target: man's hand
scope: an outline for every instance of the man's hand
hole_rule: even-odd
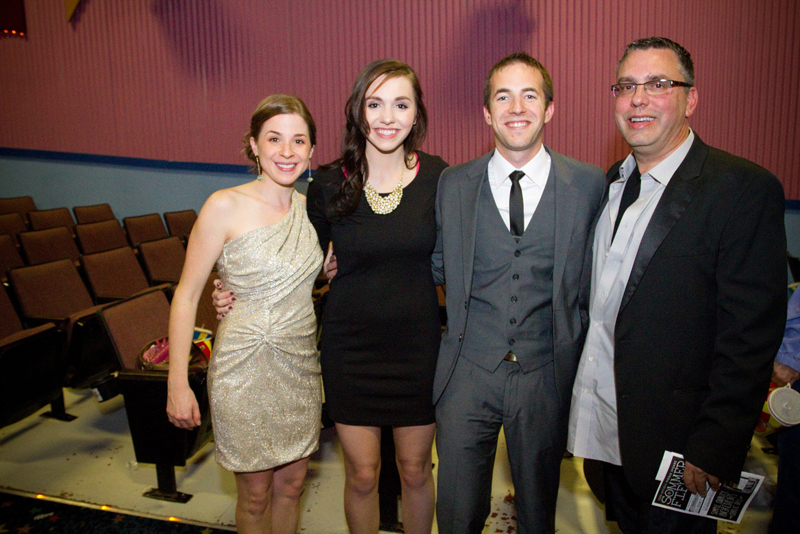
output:
[[[793,385],[800,377],[800,373],[787,365],[776,362],[774,362],[772,376],[772,380],[778,387],[784,386],[787,384]]]
[[[702,497],[705,497],[707,492],[706,487],[706,481],[710,485],[713,490],[717,491],[720,486],[720,482],[719,478],[707,473],[703,470],[687,461],[685,461],[684,477],[684,483],[692,494],[698,494]]]
[[[213,282],[216,289],[212,293],[212,302],[217,312],[217,320],[221,319],[233,308],[232,304],[236,300],[233,291],[222,291],[222,282],[218,279]]]

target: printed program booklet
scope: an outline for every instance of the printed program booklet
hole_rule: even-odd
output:
[[[729,483],[721,485],[719,490],[715,491],[707,485],[707,493],[705,499],[698,494],[691,494],[684,483],[683,476],[685,463],[682,455],[676,453],[665,451],[658,473],[656,477],[660,484],[652,504],[664,508],[684,513],[736,523],[740,523],[744,513],[763,482],[763,476],[743,472],[738,484],[734,485]]]

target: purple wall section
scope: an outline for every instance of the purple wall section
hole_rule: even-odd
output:
[[[28,36],[0,38],[0,147],[206,163],[243,164],[239,143],[253,108],[262,97],[273,92],[296,93],[307,102],[320,128],[314,167],[337,156],[345,99],[357,72],[372,59],[391,56],[411,63],[421,78],[432,123],[425,149],[455,164],[476,157],[493,146],[490,132],[481,115],[483,77],[494,62],[506,54],[524,48],[549,67],[556,87],[556,114],[546,130],[545,143],[559,151],[606,168],[627,151],[613,124],[610,90],[617,60],[628,41],[653,34],[669,36],[687,47],[695,58],[700,103],[691,123],[704,141],[762,164],[783,179],[788,198],[800,199],[800,135],[796,135],[800,116],[800,4],[795,0],[694,0],[537,0],[308,0],[297,2],[269,0],[84,0],[72,24],[66,21],[62,2],[26,0]]]

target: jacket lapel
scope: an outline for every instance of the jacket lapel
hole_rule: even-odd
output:
[[[682,216],[695,195],[701,183],[699,177],[708,152],[708,148],[695,133],[695,140],[689,152],[669,182],[660,200],[646,229],[637,253],[620,306],[618,317],[634,294],[654,255],[670,231]],[[619,166],[611,181],[618,178]]]
[[[462,216],[461,225],[461,242],[462,262],[464,277],[464,295],[470,295],[474,268],[475,240],[477,224],[478,204],[481,186],[488,174],[488,164],[494,152],[492,151],[473,162],[466,171],[463,181],[459,185],[460,212]]]
[[[561,156],[545,147],[551,158],[551,167],[548,180],[554,180],[555,194],[555,246],[553,280],[553,298],[555,303],[560,289],[567,260],[569,248],[573,233],[575,222],[575,214],[580,201],[580,193],[573,184],[572,177],[565,166]]]

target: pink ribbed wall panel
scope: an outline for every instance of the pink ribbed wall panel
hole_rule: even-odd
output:
[[[337,156],[345,101],[356,73],[373,58],[394,57],[411,63],[421,77],[432,124],[425,148],[455,164],[475,157],[492,147],[492,136],[481,115],[483,79],[490,66],[503,55],[523,48],[549,67],[556,87],[556,114],[546,130],[546,142],[555,149],[604,167],[626,154],[626,147],[613,125],[610,90],[617,58],[630,40],[654,34],[668,36],[685,45],[695,57],[700,104],[691,124],[704,141],[762,164],[782,178],[789,198],[800,199],[800,152],[798,88],[800,84],[800,10],[797,0],[697,0],[693,1],[635,0],[310,0],[291,3],[274,0],[85,0],[72,24],[66,22],[62,2],[27,0],[28,38],[0,38],[0,146],[6,147],[212,163],[243,163],[240,141],[257,101],[273,91],[301,95],[315,115],[319,128],[315,166]]]

